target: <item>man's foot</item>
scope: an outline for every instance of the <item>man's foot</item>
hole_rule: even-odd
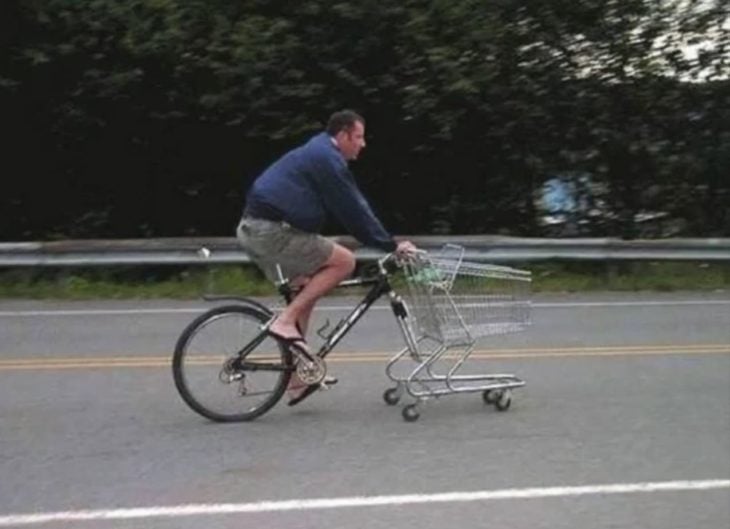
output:
[[[338,382],[338,378],[331,376],[325,376],[324,380],[320,383],[316,384],[307,385],[302,382],[295,375],[292,379],[287,390],[288,390],[290,398],[288,405],[293,406],[299,403],[319,389],[327,389]]]
[[[293,345],[302,350],[311,356],[311,352],[306,341],[298,331],[296,327],[292,328],[295,330],[283,331],[274,328],[274,324],[272,324],[267,331],[269,335],[282,342],[288,345]]]
[[[299,340],[303,341],[304,339],[296,323],[290,324],[283,322],[278,318],[271,323],[268,329],[269,333],[278,338],[287,341],[295,341]]]

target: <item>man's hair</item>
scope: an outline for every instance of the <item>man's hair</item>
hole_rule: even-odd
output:
[[[342,131],[349,131],[354,127],[356,122],[359,122],[365,125],[365,121],[363,117],[357,113],[351,110],[341,110],[331,115],[326,128],[326,132],[331,136],[335,136]]]

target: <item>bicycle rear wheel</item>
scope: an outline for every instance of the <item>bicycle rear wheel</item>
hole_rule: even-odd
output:
[[[249,306],[229,305],[212,309],[196,318],[183,332],[177,342],[173,358],[173,374],[176,387],[184,401],[195,411],[205,417],[218,422],[249,421],[263,414],[276,404],[286,390],[292,371],[292,356],[288,347],[271,337],[262,334],[260,327],[272,317],[269,313]]]

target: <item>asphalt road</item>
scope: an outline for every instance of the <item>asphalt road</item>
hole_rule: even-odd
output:
[[[175,393],[168,361],[178,333],[205,305],[170,301],[69,303],[0,301],[0,526],[161,528],[216,527],[368,527],[645,528],[725,528],[730,526],[730,293],[680,294],[549,296],[536,298],[533,326],[527,332],[494,338],[481,344],[469,367],[478,372],[514,372],[527,380],[527,387],[516,391],[511,409],[503,414],[483,404],[478,394],[452,396],[427,403],[417,423],[403,422],[399,410],[384,405],[381,394],[389,385],[383,373],[386,358],[400,347],[399,332],[385,306],[376,307],[341,344],[330,365],[341,383],[292,409],[282,404],[254,423],[223,425],[210,423],[191,412]],[[344,314],[347,299],[334,299],[317,318],[336,320]]]

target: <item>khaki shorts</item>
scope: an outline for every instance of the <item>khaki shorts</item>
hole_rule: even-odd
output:
[[[239,224],[237,230],[237,237],[253,261],[264,273],[268,279],[274,282],[278,282],[277,264],[281,267],[283,278],[294,279],[301,276],[311,276],[325,264],[332,254],[334,247],[333,242],[317,234],[302,231],[292,227],[285,222],[276,222],[260,219],[244,217]]]

